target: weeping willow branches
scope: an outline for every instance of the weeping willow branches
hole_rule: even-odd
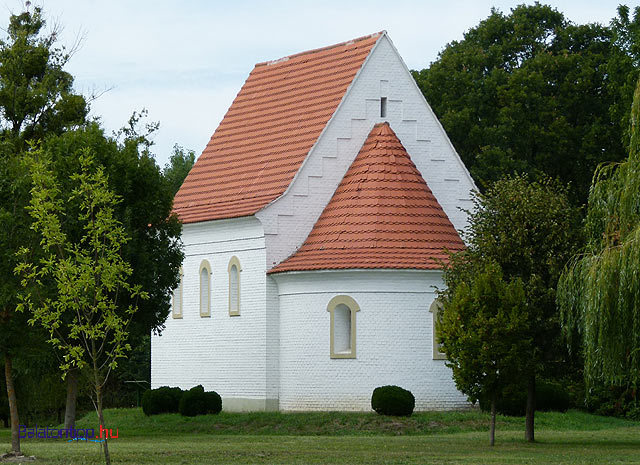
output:
[[[562,275],[558,287],[557,299],[561,310],[564,328],[573,349],[582,346],[585,360],[585,374],[588,384],[603,380],[619,384],[638,385],[640,380],[640,80],[635,92],[631,113],[631,140],[629,157],[626,162],[601,166],[596,172],[590,192],[585,229],[587,244],[583,253],[572,260]]]

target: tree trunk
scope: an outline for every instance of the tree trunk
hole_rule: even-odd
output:
[[[491,411],[490,434],[490,446],[494,446],[495,442],[495,434],[496,412],[496,395],[495,392],[492,396],[491,403]]]
[[[105,431],[105,436],[103,440],[102,445],[105,457],[105,461],[106,465],[111,465],[110,456],[108,448],[108,436],[106,432],[106,428],[104,426],[104,422],[102,402],[102,396],[101,389],[98,385],[96,392],[97,398],[98,414],[100,426],[100,432]]]
[[[96,404],[100,427],[99,425],[101,437],[104,430],[105,436],[101,444],[104,452],[106,465],[111,465],[110,456],[108,448],[108,439],[106,429],[104,426],[103,407],[102,402],[102,391],[103,381],[100,376],[97,364],[97,358],[95,345],[95,341],[92,340],[92,351],[93,367],[94,383],[96,398]]]
[[[527,394],[526,412],[525,425],[525,440],[529,442],[535,442],[534,431],[535,400],[535,374],[532,374],[529,380]]]
[[[15,455],[21,455],[19,431],[19,422],[17,400],[13,381],[12,366],[12,358],[6,353],[4,358],[5,370],[6,386],[9,405],[11,429],[11,452]]]
[[[75,426],[77,397],[78,393],[78,376],[77,369],[71,369],[67,374],[67,391],[65,412],[64,425],[64,429],[69,429]]]

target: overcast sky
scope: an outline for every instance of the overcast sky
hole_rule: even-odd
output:
[[[110,131],[123,126],[134,110],[148,109],[150,120],[161,122],[153,150],[160,165],[166,164],[175,142],[200,154],[255,63],[348,40],[385,29],[410,69],[422,69],[429,65],[448,42],[461,39],[464,32],[489,15],[493,5],[507,14],[514,5],[531,1],[439,0],[410,1],[398,0],[247,1],[239,0],[216,1],[108,0],[32,0],[32,5],[42,5],[50,24],[57,23],[64,28],[60,43],[70,46],[81,36],[83,42],[66,69],[75,76],[76,89],[85,95],[110,89],[92,104],[92,115],[101,117],[105,127]],[[575,23],[598,22],[606,24],[615,15],[618,0],[548,1]],[[0,18],[0,26],[5,30],[9,15],[24,10],[24,2],[15,0],[0,0],[6,6]]]

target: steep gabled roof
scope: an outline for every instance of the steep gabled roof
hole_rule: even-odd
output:
[[[457,251],[464,249],[463,242],[407,153],[404,147],[388,123],[381,123],[374,126],[363,146],[304,243],[296,253],[269,271],[273,273],[288,271],[377,268],[414,269],[437,269],[442,267],[438,260],[448,261],[444,250]]]
[[[330,119],[381,34],[377,33],[347,42],[294,55],[270,62],[259,63],[254,68],[203,152],[190,172],[174,199],[174,210],[184,223],[188,223],[252,215],[285,192],[306,157]]]

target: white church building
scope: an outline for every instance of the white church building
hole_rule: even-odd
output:
[[[225,410],[370,410],[371,393],[375,387],[394,383],[414,393],[417,410],[467,407],[466,397],[457,391],[434,337],[435,287],[443,287],[441,267],[447,250],[456,251],[464,247],[457,230],[465,228],[474,182],[385,31],[354,40],[256,65],[175,197],[174,210],[184,223],[183,238],[185,254],[181,283],[174,293],[172,312],[161,335],[152,337],[151,381],[153,389],[164,385],[188,388],[200,384],[221,394]]]

